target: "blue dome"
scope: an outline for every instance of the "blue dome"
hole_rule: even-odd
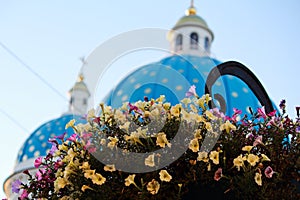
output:
[[[185,98],[185,93],[187,92],[191,85],[195,85],[198,96],[202,96],[205,92],[205,84],[210,71],[216,66],[223,62],[210,57],[201,57],[189,55],[174,55],[163,59],[158,62],[154,62],[139,68],[125,77],[104,99],[104,103],[116,108],[121,106],[125,101],[134,102],[139,100],[143,100],[146,95],[150,99],[157,98],[161,95],[165,95],[167,101],[174,105],[178,103],[181,99]],[[244,81],[235,76],[229,75],[225,75],[218,78],[212,87],[212,95],[214,102],[219,108],[222,103],[214,94],[219,94],[216,96],[222,96],[226,104],[226,110],[225,114],[229,115],[233,115],[233,107],[242,110],[243,114],[250,114],[249,108],[250,106],[254,112],[259,107],[261,107],[261,104],[253,92]]]
[[[58,136],[66,132],[66,136],[64,137],[68,137],[74,133],[73,129],[71,128],[65,129],[65,125],[71,120],[74,119],[77,121],[74,123],[85,123],[85,120],[80,116],[69,114],[71,115],[63,115],[60,117],[49,121],[43,124],[34,131],[27,139],[21,148],[18,154],[17,159],[17,164],[21,163],[29,159],[36,158],[39,156],[45,156],[47,155],[47,151],[51,148],[52,145],[48,141],[49,138],[53,138],[54,136]]]

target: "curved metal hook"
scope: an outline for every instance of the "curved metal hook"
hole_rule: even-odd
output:
[[[240,63],[235,61],[229,61],[218,65],[211,70],[207,78],[205,86],[205,94],[212,94],[212,86],[218,78],[224,75],[232,75],[239,78],[247,84],[248,86],[253,92],[262,105],[266,107],[265,108],[266,113],[270,113],[274,110],[273,105],[266,91],[261,83],[258,79],[247,67]],[[210,108],[215,106],[211,100]]]

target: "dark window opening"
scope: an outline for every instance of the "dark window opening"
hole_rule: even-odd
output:
[[[180,35],[177,35],[176,40],[176,44],[175,42],[176,47],[176,51],[182,50],[182,41],[183,39],[182,34],[178,34]]]
[[[194,32],[192,33],[191,33],[190,37],[190,41],[191,49],[198,49],[198,41],[199,37],[198,39],[198,34]]]

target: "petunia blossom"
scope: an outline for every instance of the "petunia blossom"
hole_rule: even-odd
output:
[[[196,87],[197,86],[193,85],[189,88],[188,92],[186,92],[186,97],[190,97],[193,96],[198,97],[197,93],[196,92]]]
[[[217,168],[219,169],[215,172],[214,176],[214,180],[219,181],[221,179],[222,175],[222,168]]]
[[[272,178],[272,177],[274,173],[273,169],[269,166],[265,169],[264,173],[267,178]]]
[[[17,193],[19,193],[22,182],[18,179],[16,180],[12,183],[12,192]]]
[[[34,162],[34,164],[35,168],[41,167],[40,166],[42,163],[42,157],[38,157]]]

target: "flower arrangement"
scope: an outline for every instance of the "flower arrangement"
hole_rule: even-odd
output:
[[[190,199],[197,197],[209,195],[213,199],[296,199],[300,197],[296,185],[299,181],[300,151],[299,142],[300,122],[298,118],[294,121],[290,119],[285,111],[285,100],[280,103],[281,114],[274,111],[270,113],[265,113],[264,108],[260,108],[255,112],[250,109],[252,114],[243,116],[240,110],[234,109],[233,116],[226,116],[216,108],[210,109],[208,105],[211,100],[208,94],[199,98],[193,85],[179,104],[172,106],[162,96],[157,99],[146,99],[133,103],[125,103],[121,108],[115,109],[100,103],[101,110],[98,115],[92,108],[86,116],[87,124],[76,124],[75,120],[71,120],[65,127],[72,127],[75,133],[66,139],[64,134],[48,140],[53,145],[47,156],[36,158],[34,165],[38,171],[34,174],[24,171],[28,176],[28,183],[23,183],[18,180],[14,182],[12,187],[13,191],[20,194],[20,199]]]

